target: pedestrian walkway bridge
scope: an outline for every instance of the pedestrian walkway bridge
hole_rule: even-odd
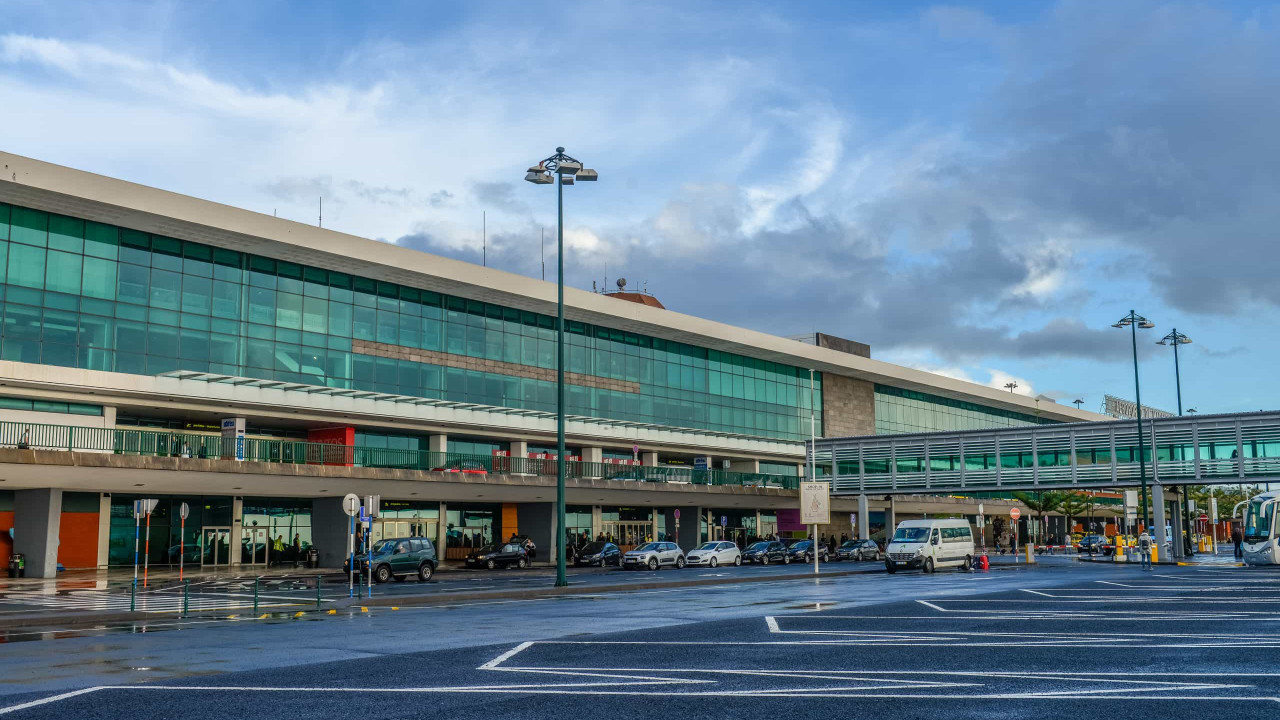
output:
[[[1138,486],[1140,479],[1139,445],[1136,420],[1044,425],[989,430],[888,435],[819,439],[815,444],[818,475],[832,478],[832,494],[966,493],[995,490],[1028,490]],[[1162,418],[1143,422],[1147,480],[1167,485],[1280,482],[1280,411]]]

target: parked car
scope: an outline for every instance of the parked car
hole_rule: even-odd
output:
[[[813,540],[799,540],[789,545],[787,551],[790,561],[797,562],[813,562]],[[820,546],[818,551],[820,562],[829,562],[829,554],[826,546]]]
[[[425,538],[395,538],[381,540],[374,544],[370,554],[363,554],[356,557],[358,572],[364,573],[372,564],[372,577],[376,582],[383,583],[393,580],[402,581],[410,575],[416,575],[421,582],[430,581],[438,564],[436,552],[432,542]],[[344,573],[350,572],[349,559],[344,564]]]
[[[744,561],[766,565],[773,563],[789,563],[790,559],[783,542],[777,541],[759,541],[747,547],[742,556]]]
[[[626,569],[641,568],[656,570],[663,566],[673,566],[677,568],[683,568],[686,563],[685,555],[679,546],[671,542],[648,542],[624,554],[622,567]]]
[[[443,465],[431,469],[435,472],[456,472],[472,474],[487,474],[487,469],[481,462],[470,460],[452,460]]]
[[[601,567],[608,565],[621,566],[622,562],[622,555],[618,546],[612,543],[600,541],[594,541],[580,548],[574,565],[595,565]]]
[[[1114,551],[1114,547],[1109,544],[1107,539],[1104,536],[1093,534],[1082,537],[1075,547],[1078,553],[1086,553],[1091,555],[1097,553],[1110,554]]]
[[[509,542],[499,545],[489,545],[476,550],[466,556],[464,564],[468,567],[484,567],[488,569],[503,567],[515,566],[522,569],[527,567],[529,563],[527,552],[520,542]]]
[[[834,560],[848,560],[861,561],[866,559],[877,560],[882,559],[882,553],[878,544],[874,540],[868,539],[864,540],[850,540],[845,542],[837,549]]]
[[[688,565],[705,565],[709,567],[716,567],[720,565],[728,565],[741,566],[743,558],[742,554],[735,542],[723,541],[713,541],[704,543],[689,553],[686,558]]]
[[[971,568],[975,550],[971,528],[965,519],[923,519],[902,521],[898,526],[885,552],[885,563],[887,571],[892,574],[899,569],[920,569],[926,573],[933,573],[937,568],[952,566],[968,572]]]

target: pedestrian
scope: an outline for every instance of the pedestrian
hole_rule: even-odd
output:
[[[295,554],[295,558],[300,558],[302,549],[301,544],[300,534],[296,532],[293,541],[293,549]]]
[[[1243,549],[1242,545],[1243,537],[1241,529],[1237,526],[1233,526],[1231,537],[1234,548],[1234,557],[1237,559],[1243,559]]]
[[[29,428],[25,428],[23,432],[17,446],[18,449],[29,449]]]
[[[188,441],[184,441],[182,448],[181,456],[184,458],[191,458],[192,454],[191,446]]]
[[[1152,570],[1151,555],[1153,540],[1145,528],[1144,528],[1137,541],[1137,545],[1141,559],[1141,568],[1144,570]]]
[[[524,545],[524,547],[528,555],[529,561],[531,564],[536,557],[536,546],[531,538],[526,538]]]

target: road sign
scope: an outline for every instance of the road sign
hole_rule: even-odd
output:
[[[140,499],[134,501],[134,514],[135,518],[140,518],[151,515],[160,500],[154,499]]]
[[[365,499],[365,512],[370,518],[377,517],[380,513],[380,495],[368,495]]]
[[[359,514],[361,505],[359,497],[353,493],[347,493],[343,499],[343,509],[349,516],[354,517]]]
[[[187,503],[183,502],[180,506],[179,511],[180,519],[185,520],[189,515],[189,507]]]
[[[1009,514],[1012,520],[1016,521],[1020,518],[1021,513],[1020,508],[1014,507],[1009,510]]]
[[[1209,520],[1209,516],[1206,514],[1201,514],[1198,519],[1202,522],[1206,522]]]
[[[674,510],[674,517],[677,521],[680,517],[681,513],[680,512],[680,508],[679,510],[678,508]]]
[[[978,507],[978,513],[980,516],[984,514],[984,504],[980,503]]]
[[[723,527],[727,527],[728,520],[727,516],[723,515],[720,518],[720,525]]]
[[[800,485],[801,525],[830,524],[830,513],[829,482],[801,482]]]

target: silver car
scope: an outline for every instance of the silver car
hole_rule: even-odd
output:
[[[725,541],[705,542],[687,555],[687,564],[691,566],[706,566],[714,568],[720,565],[729,565],[740,566],[742,562],[742,554],[736,543]]]
[[[624,555],[622,567],[628,569],[646,568],[650,570],[656,570],[664,566],[673,566],[679,569],[684,567],[686,563],[685,555],[679,546],[672,542],[650,542],[635,548]]]

